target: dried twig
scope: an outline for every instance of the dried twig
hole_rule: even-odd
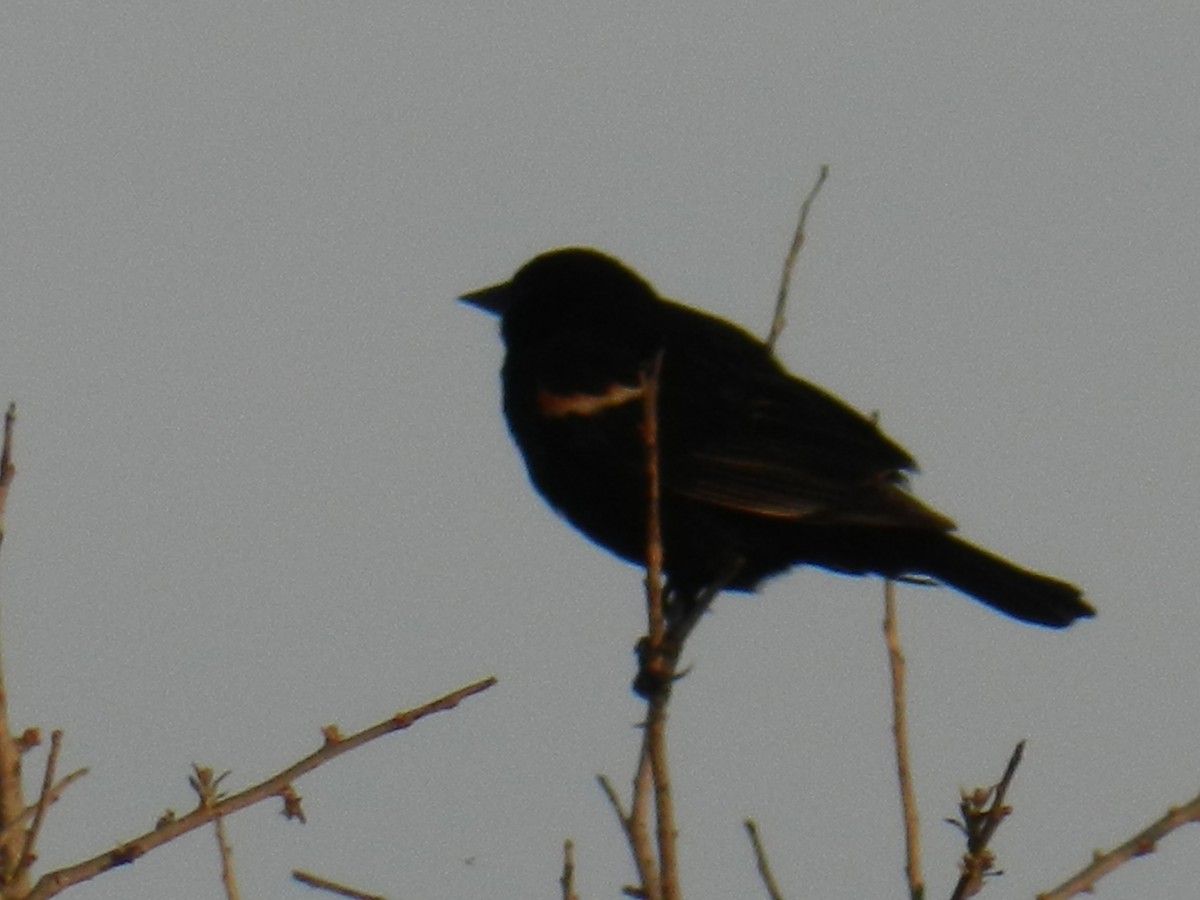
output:
[[[755,822],[751,819],[745,819],[744,825],[747,830],[755,855],[758,870],[771,900],[783,900],[783,896],[774,878]]]
[[[214,820],[214,827],[221,865],[221,879],[227,900],[239,900],[240,895],[233,866],[233,854],[224,825],[224,817],[219,817]]]
[[[293,870],[292,875],[293,879],[308,886],[329,892],[353,900],[387,900],[384,897],[359,891],[336,882],[331,881],[301,870]]]
[[[625,814],[618,794],[606,776],[598,774],[597,779],[621,825],[631,852],[640,883],[638,887],[626,887],[623,892],[629,896],[635,896],[660,900],[661,895],[653,840],[648,826],[649,816],[649,802],[652,790],[652,780],[650,767],[644,753],[639,752],[638,770],[633,783],[633,798],[630,812]]]
[[[1200,822],[1200,794],[1180,807],[1173,807],[1163,816],[1116,848],[1106,853],[1097,853],[1091,863],[1079,872],[1049,892],[1038,895],[1037,900],[1064,900],[1082,893],[1091,893],[1094,889],[1096,882],[1129,860],[1155,852],[1158,842],[1169,833],[1186,824]]]
[[[0,836],[0,881],[13,896],[22,895],[28,888],[28,866],[23,864],[27,843],[20,830],[13,827],[22,817],[26,806],[21,779],[22,743],[10,732],[7,701],[7,692],[3,678],[2,654],[0,654]],[[10,486],[15,476],[15,466],[13,462],[13,437],[16,419],[15,404],[10,404],[5,414],[3,440],[0,450],[0,545],[4,536],[5,508]]]
[[[963,792],[960,807],[963,821],[947,820],[962,830],[967,838],[967,850],[962,859],[960,877],[951,900],[964,900],[977,894],[981,889],[985,877],[994,873],[995,857],[988,846],[1000,824],[1012,811],[1004,802],[1008,788],[1022,759],[1025,743],[1022,739],[1016,746],[999,783],[988,789],[980,788],[971,793]]]
[[[648,639],[653,646],[661,645],[665,634],[663,583],[663,550],[660,509],[661,503],[658,431],[658,387],[665,353],[660,350],[652,362],[649,370],[642,374],[640,385],[643,397],[644,416],[643,421],[643,437],[647,458],[648,493],[647,502],[647,549],[646,580],[648,627]]]
[[[44,900],[75,884],[88,880],[109,869],[130,863],[152,850],[221,816],[226,816],[273,796],[278,796],[298,778],[333,759],[387,734],[405,729],[429,715],[454,708],[467,698],[490,688],[496,679],[489,677],[459,689],[414,709],[400,712],[377,724],[346,738],[335,740],[328,738],[320,749],[262,782],[209,806],[202,806],[181,818],[164,817],[155,829],[83,862],[48,873],[38,881],[26,900]]]
[[[233,865],[232,850],[225,831],[223,817],[217,817],[213,822],[221,866],[221,879],[227,900],[238,900],[239,896]],[[189,777],[189,783],[197,794],[201,807],[210,806],[220,801],[224,795],[220,790],[220,783],[231,773],[227,771],[216,777],[212,768],[203,767],[193,764],[193,775]]]
[[[807,218],[812,204],[829,175],[829,164],[823,164],[816,182],[801,204],[799,217],[791,245],[785,259],[774,313],[771,326],[765,342],[769,350],[773,351],[776,341],[786,325],[785,311],[792,272],[804,243]]]
[[[641,377],[640,385],[643,401],[642,433],[647,463],[647,526],[646,565],[647,633],[637,644],[639,670],[633,688],[648,701],[630,811],[626,816],[611,784],[602,775],[599,781],[621,822],[642,884],[635,888],[626,888],[626,893],[656,900],[675,900],[678,896],[675,824],[666,751],[666,710],[682,644],[673,639],[667,623],[663,582],[663,550],[659,504],[660,500],[657,393],[663,358],[661,351]],[[653,834],[649,823],[652,800],[655,822]]]
[[[2,445],[0,445],[0,544],[4,536],[4,515],[9,488],[15,476],[15,466],[12,460],[13,455],[12,449],[16,418],[16,408],[15,403],[10,403],[5,413]]]
[[[906,857],[905,869],[911,900],[921,900],[924,895],[918,815],[914,784],[910,764],[907,727],[905,682],[906,662],[898,631],[894,582],[889,579],[884,582],[885,615],[883,627],[890,665],[893,708],[893,733],[904,824]]]
[[[668,693],[662,692],[650,698],[646,728],[645,754],[649,760],[654,779],[654,794],[662,900],[679,900],[680,894],[676,848],[677,830],[674,815],[673,798],[666,749],[666,732]]]
[[[28,871],[36,859],[36,846],[47,808],[50,806],[58,759],[61,749],[63,733],[57,729],[51,733],[51,744],[46,764],[41,791],[36,805],[32,823],[25,837],[19,865],[19,871]]]
[[[83,767],[65,776],[52,786],[46,797],[47,807],[54,804],[59,799],[66,788],[89,772],[88,767]],[[0,835],[0,842],[10,839],[10,835],[18,830],[35,815],[41,802],[40,796],[38,803],[27,806],[15,822],[11,823]]]
[[[658,688],[649,695],[643,747],[643,754],[653,774],[659,879],[663,900],[678,900],[679,890],[676,845],[676,829],[666,746],[667,706],[681,644],[665,647],[666,633],[662,582],[663,550],[660,514],[660,484],[657,401],[659,380],[663,363],[661,350],[642,379],[644,410],[644,438],[647,455],[648,488],[647,571],[646,579],[648,616],[647,655],[644,659],[651,667],[660,666]]]
[[[574,877],[574,851],[573,842],[569,839],[564,840],[563,855],[564,859],[562,873],[560,877],[560,883],[562,895],[562,900],[579,900],[578,895],[575,890]]]

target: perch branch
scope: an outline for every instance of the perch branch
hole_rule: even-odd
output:
[[[899,636],[894,582],[888,578],[884,584],[885,616],[883,626],[890,667],[893,708],[893,733],[904,824],[906,860],[905,870],[911,900],[921,900],[924,896],[918,812],[909,754],[906,708],[906,662]]]

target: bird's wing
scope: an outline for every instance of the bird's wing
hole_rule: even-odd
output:
[[[915,500],[904,488],[906,471],[916,470],[914,460],[871,421],[826,392],[787,373],[753,340],[731,347],[726,334],[720,334],[720,353],[700,343],[668,347],[664,355],[660,405],[663,433],[663,488],[684,497],[750,515],[841,524],[903,525],[950,530],[954,523]]]
[[[923,527],[949,531],[954,522],[918,502],[891,473],[881,473],[875,477],[851,480],[789,461],[770,459],[760,443],[748,449],[705,446],[663,464],[664,490],[699,502],[754,516],[814,523]]]
[[[753,337],[707,315],[675,306],[689,320],[686,328],[664,327],[650,340],[620,342],[579,331],[558,334],[540,346],[535,360],[517,363],[511,351],[509,419],[527,456],[556,454],[574,460],[579,472],[602,480],[645,475],[646,458],[642,430],[644,414],[640,378],[660,348],[663,352],[658,401],[662,494],[753,516],[836,524],[898,525],[950,529],[954,523],[917,502],[903,487],[906,472],[916,468],[912,458],[868,419],[823,390],[789,375]],[[521,440],[536,431],[536,440]]]

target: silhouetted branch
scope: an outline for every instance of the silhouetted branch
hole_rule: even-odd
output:
[[[5,413],[2,445],[0,445],[0,544],[4,536],[4,516],[9,488],[15,476],[15,466],[12,460],[13,439],[16,417],[16,408],[15,403],[10,403]]]
[[[646,450],[648,474],[646,583],[648,622],[648,639],[653,646],[661,645],[665,631],[663,584],[663,549],[661,525],[661,499],[658,434],[658,388],[664,355],[661,349],[653,360],[649,371],[642,373],[640,385],[643,395],[643,438]]]
[[[745,819],[744,825],[748,833],[755,855],[758,870],[771,900],[783,900],[783,896],[774,878],[755,822],[751,819]]]
[[[647,652],[642,664],[649,666],[658,688],[649,694],[643,749],[653,775],[659,876],[663,900],[677,900],[679,893],[675,821],[666,744],[667,707],[676,664],[683,645],[675,641],[668,646],[663,590],[663,546],[660,512],[660,483],[657,396],[664,354],[661,350],[641,380],[644,408],[643,430],[647,456],[648,488],[647,569],[646,583],[648,616]]]
[[[785,259],[772,323],[765,342],[768,349],[773,352],[776,341],[786,325],[785,311],[792,272],[806,238],[806,223],[811,206],[829,174],[829,164],[823,164],[816,182],[801,204],[799,217],[791,245]]]

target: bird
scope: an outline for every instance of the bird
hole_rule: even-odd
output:
[[[706,591],[754,592],[764,580],[797,566],[816,566],[839,574],[939,583],[1017,620],[1057,630],[1096,613],[1077,586],[1014,564],[955,535],[955,522],[915,498],[908,480],[917,467],[913,457],[866,416],[825,390],[789,373],[764,342],[735,324],[659,295],[645,278],[615,258],[590,247],[567,247],[543,252],[519,268],[512,279],[464,294],[459,300],[499,317],[505,352],[501,373],[504,417],[536,491],[580,533],[635,566],[646,564],[649,484],[644,401],[647,373],[656,367],[659,506],[667,595],[684,606]]]

